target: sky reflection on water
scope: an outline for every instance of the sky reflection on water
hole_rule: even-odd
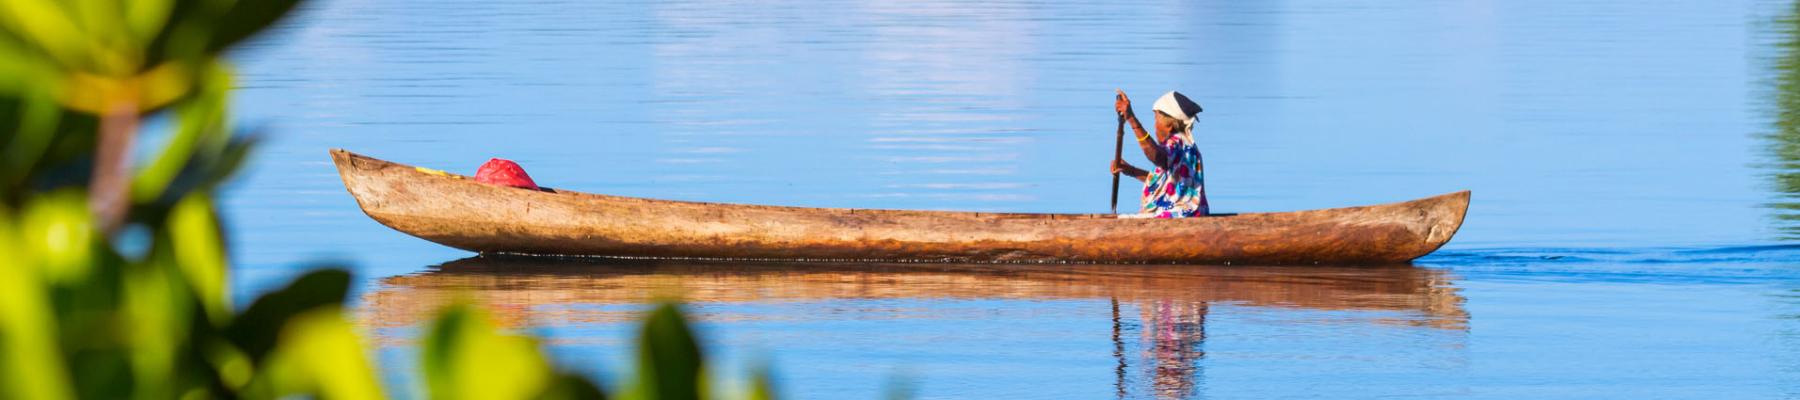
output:
[[[492,297],[520,327],[551,336],[559,361],[612,377],[631,314],[662,278],[716,298],[694,306],[726,368],[771,359],[789,391],[803,397],[873,397],[897,375],[916,381],[921,397],[1114,397],[1121,386],[1129,397],[1315,397],[1800,397],[1797,287],[1796,208],[1796,5],[1787,1],[1654,2],[1554,1],[1397,2],[1167,2],[1128,6],[1089,2],[724,2],[318,0],[275,36],[240,54],[239,119],[276,132],[225,202],[236,248],[235,295],[246,300],[319,261],[349,263],[364,281],[360,314],[382,341],[384,365],[409,364],[409,325],[454,289]],[[1475,198],[1463,231],[1445,250],[1399,270],[1138,268],[900,266],[864,271],[739,265],[562,267],[454,261],[471,255],[389,231],[359,213],[327,161],[326,148],[340,147],[401,162],[467,173],[491,156],[515,159],[546,185],[593,192],[674,199],[809,206],[1052,212],[1104,211],[1115,87],[1134,95],[1141,115],[1158,93],[1178,88],[1206,106],[1199,130],[1212,204],[1220,212],[1291,210],[1388,202],[1471,188]],[[393,367],[388,379],[404,383],[406,369]],[[1117,297],[1120,340],[1112,341]]]

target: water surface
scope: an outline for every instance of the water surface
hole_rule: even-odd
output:
[[[264,41],[241,53],[237,118],[276,133],[226,200],[236,254],[234,294],[243,302],[319,263],[346,263],[361,277],[357,317],[377,340],[385,377],[404,394],[416,394],[409,371],[418,323],[446,297],[462,291],[490,301],[509,325],[546,336],[558,362],[608,380],[621,376],[634,313],[658,292],[687,295],[723,376],[764,361],[775,367],[784,391],[800,398],[871,398],[899,386],[923,397],[1190,397],[1763,398],[1800,396],[1800,273],[1799,221],[1800,31],[1793,2],[1761,0],[1627,3],[1586,1],[1362,2],[1169,2],[1135,5],[1014,1],[839,2],[318,0]],[[1295,210],[1397,201],[1469,188],[1475,198],[1462,232],[1443,250],[1410,266],[1296,268],[1157,266],[796,265],[493,260],[428,243],[386,229],[361,214],[327,162],[329,147],[467,174],[491,156],[517,160],[545,185],[592,192],[673,199],[804,206],[1103,213],[1113,137],[1112,90],[1132,94],[1141,117],[1162,91],[1179,89],[1206,106],[1198,129],[1213,207],[1220,212]]]

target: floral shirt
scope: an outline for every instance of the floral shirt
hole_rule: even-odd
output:
[[[1169,136],[1161,145],[1170,158],[1172,171],[1159,167],[1151,172],[1143,188],[1141,212],[1140,217],[1153,218],[1179,218],[1206,215],[1209,211],[1203,185],[1203,172],[1201,168],[1201,155],[1189,132],[1181,132]]]

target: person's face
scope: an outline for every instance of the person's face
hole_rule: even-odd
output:
[[[1154,112],[1155,118],[1155,128],[1158,134],[1166,135],[1173,131],[1176,121],[1173,119],[1160,112]]]

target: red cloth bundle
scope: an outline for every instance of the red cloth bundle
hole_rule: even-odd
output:
[[[507,159],[493,158],[480,166],[474,178],[478,182],[496,185],[541,190],[538,186],[517,163]]]

